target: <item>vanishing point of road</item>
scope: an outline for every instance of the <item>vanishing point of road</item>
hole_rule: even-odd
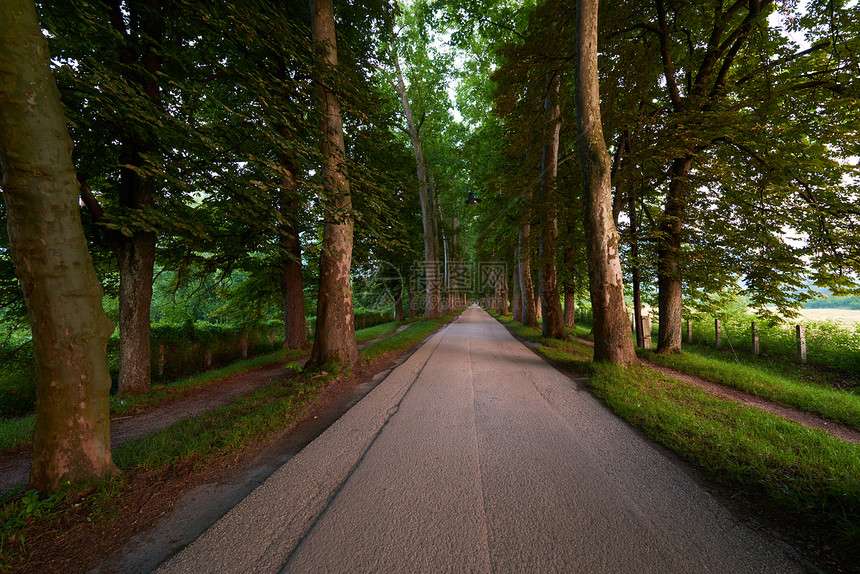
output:
[[[429,339],[360,402],[188,547],[160,567],[159,572],[287,572],[291,573],[448,572],[704,573],[803,572],[781,549],[741,523],[685,473],[680,464],[611,413],[601,402],[516,340],[484,311],[474,306]]]

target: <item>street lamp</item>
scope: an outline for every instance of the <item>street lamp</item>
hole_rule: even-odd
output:
[[[481,200],[474,191],[470,191],[467,196],[466,201],[465,199],[465,204],[469,205],[473,205],[478,203],[482,201]]]

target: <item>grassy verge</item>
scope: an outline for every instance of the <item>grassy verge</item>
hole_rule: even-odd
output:
[[[450,321],[460,313],[460,311],[444,315],[439,319],[415,322],[406,329],[369,345],[360,351],[361,356],[360,363],[364,364],[372,362],[382,355],[388,352],[405,349],[422,340],[434,332],[442,325]]]
[[[701,470],[709,479],[726,487],[732,494],[752,504],[765,504],[768,508],[804,525],[831,544],[855,553],[860,543],[860,446],[838,440],[824,431],[809,429],[771,414],[717,397],[643,367],[625,368],[591,363],[592,349],[577,341],[563,342],[541,338],[538,330],[525,328],[507,318],[500,318],[516,335],[541,342],[540,353],[575,372],[589,375],[589,388],[620,416]]]
[[[746,365],[727,361],[718,356],[688,351],[677,355],[662,355],[649,351],[641,351],[640,355],[649,361],[690,374],[699,376],[711,381],[730,386],[789,407],[793,407],[860,429],[860,395],[850,391],[835,389],[829,385],[812,383],[803,380],[798,377],[762,369],[760,366]]]
[[[376,338],[385,336],[395,332],[397,328],[406,323],[406,321],[394,321],[392,322],[384,323],[376,326],[358,330],[356,332],[356,342],[361,343]]]
[[[305,354],[307,351],[283,349],[272,353],[237,362],[227,366],[207,371],[167,384],[153,386],[149,394],[130,397],[111,397],[110,402],[111,415],[121,416],[137,408],[162,402],[180,396],[192,388],[206,386],[226,377],[271,365],[277,363],[289,361]],[[31,415],[21,418],[0,420],[0,452],[4,452],[22,447],[29,443],[31,439],[35,415]]]

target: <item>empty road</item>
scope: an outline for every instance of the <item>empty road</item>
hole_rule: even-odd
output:
[[[432,337],[351,410],[187,548],[160,567],[159,572],[287,572],[292,573],[441,572],[724,573],[804,571],[769,541],[740,523],[682,470],[678,465],[613,414],[604,405],[514,339],[502,325],[475,306]]]

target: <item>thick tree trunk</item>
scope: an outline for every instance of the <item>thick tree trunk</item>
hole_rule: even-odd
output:
[[[36,364],[36,409],[30,487],[44,493],[58,491],[63,481],[80,482],[116,472],[110,450],[108,397],[111,383],[106,358],[106,343],[114,328],[102,309],[102,291],[95,274],[80,219],[79,188],[71,158],[72,148],[57,87],[49,68],[49,54],[32,0],[4,0],[0,5],[0,161],[11,253],[27,306],[32,332]]]
[[[344,139],[340,104],[325,77],[317,79],[317,97],[321,112],[321,153],[323,160],[322,177],[327,199],[325,207],[327,214],[323,235],[318,297],[316,332],[309,362],[310,367],[320,367],[331,362],[346,364],[354,363],[358,357],[355,335],[354,314],[350,277],[354,225],[349,181],[346,175]],[[337,49],[333,7],[332,0],[311,0],[314,45],[316,53],[329,69],[337,66]]]
[[[657,267],[659,323],[657,352],[665,354],[681,353],[682,332],[683,293],[680,261],[683,225],[686,208],[686,195],[687,179],[692,163],[692,157],[688,156],[674,160],[671,171],[672,175],[662,219],[660,223],[661,239],[658,245],[658,263]]]
[[[566,327],[575,328],[575,314],[576,310],[575,305],[575,295],[571,292],[565,292],[564,297],[564,319]]]
[[[611,166],[602,131],[597,62],[597,46],[598,0],[577,0],[577,20],[576,102],[578,129],[578,146],[584,189],[586,245],[591,299],[594,316],[594,360],[626,365],[636,362],[623,294],[623,283],[618,247],[618,237],[613,218],[610,173]]]
[[[145,394],[151,389],[150,318],[156,237],[153,232],[133,230],[131,237],[115,234],[114,249],[117,258],[120,281],[119,308],[120,364],[118,390],[119,395]],[[131,85],[139,87],[149,101],[157,107],[162,106],[158,78],[162,66],[161,45],[163,34],[163,17],[158,0],[146,0],[133,6],[130,21],[133,31],[144,39],[140,61],[146,72],[141,78],[128,73],[126,78]],[[151,178],[143,180],[138,169],[145,164],[144,155],[151,154],[158,148],[153,136],[145,136],[138,133],[127,132],[121,135],[120,163],[127,167],[120,167],[119,206],[132,212],[154,207],[155,183]],[[111,6],[113,26],[123,37],[128,35],[119,4],[115,2]],[[126,51],[119,55],[122,62],[132,63],[132,52]]]
[[[544,336],[559,339],[567,339],[558,286],[556,258],[558,231],[555,205],[561,120],[559,97],[560,87],[560,78],[556,74],[552,81],[546,100],[546,107],[548,112],[547,139],[544,149],[543,200],[543,218],[541,249],[541,284],[542,332]]]
[[[422,216],[425,257],[425,319],[435,319],[441,317],[441,289],[439,273],[440,260],[438,250],[439,239],[435,200],[435,187],[427,171],[421,138],[414,120],[398,58],[395,53],[393,60],[397,77],[395,88],[401,100],[401,104],[415,157]]]
[[[519,257],[519,268],[520,286],[522,301],[522,324],[529,327],[537,327],[537,319],[535,301],[533,295],[534,289],[531,274],[530,249],[530,223],[527,222],[531,212],[527,209],[523,216],[526,222],[521,226],[518,251]],[[526,194],[524,201],[527,205],[531,200],[531,194]]]
[[[120,279],[119,300],[120,364],[118,388],[118,395],[135,395],[149,392],[151,384],[151,367],[150,316],[155,255],[155,233],[136,232],[132,237],[121,236],[117,241],[115,249]]]

